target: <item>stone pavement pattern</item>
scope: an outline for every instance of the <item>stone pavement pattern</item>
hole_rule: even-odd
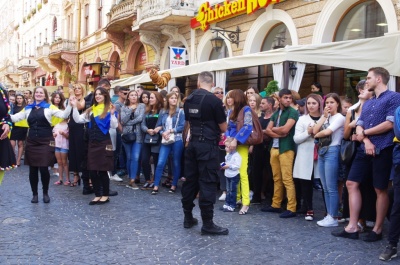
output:
[[[7,173],[0,189],[0,264],[383,264],[377,259],[386,244],[386,237],[382,242],[366,243],[361,240],[350,240],[334,238],[330,233],[334,228],[321,228],[316,225],[316,221],[310,222],[305,221],[303,216],[284,220],[279,218],[277,214],[259,212],[260,206],[251,206],[249,213],[243,217],[236,213],[224,213],[218,210],[222,203],[216,203],[215,222],[230,229],[229,236],[200,236],[201,223],[191,229],[184,229],[180,200],[180,193],[170,194],[163,187],[157,196],[150,195],[150,191],[132,190],[113,182],[111,188],[119,192],[118,196],[110,198],[111,202],[104,205],[88,206],[93,195],[82,195],[82,187],[53,186],[58,177],[52,177],[49,192],[51,203],[43,204],[40,184],[38,205],[30,203],[31,193],[28,178],[28,166],[24,166]],[[322,218],[323,212],[321,195],[318,191],[315,197],[317,219]],[[195,207],[194,216],[201,220],[198,207]],[[393,264],[399,264],[399,260],[392,260]]]

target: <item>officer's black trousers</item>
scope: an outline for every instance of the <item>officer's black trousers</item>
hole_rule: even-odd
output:
[[[188,147],[185,150],[185,174],[186,180],[182,187],[182,206],[185,212],[191,212],[195,205],[193,202],[199,192],[199,205],[201,212],[203,222],[213,220],[213,210],[216,199],[218,176],[217,172],[218,172],[220,166],[218,156],[218,146],[209,143],[199,142],[190,142]]]

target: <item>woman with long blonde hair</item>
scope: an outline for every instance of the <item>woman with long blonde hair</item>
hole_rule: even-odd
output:
[[[80,185],[81,179],[79,173],[83,171],[81,165],[84,158],[85,149],[84,146],[86,145],[84,141],[85,128],[85,124],[76,123],[74,119],[70,117],[68,124],[69,132],[69,146],[68,159],[69,171],[73,172],[74,178],[73,182],[71,183],[71,187],[75,186]],[[70,92],[70,98],[75,98],[77,111],[82,114],[85,107],[85,98],[86,91],[85,87],[81,84],[74,84]],[[72,111],[70,115],[72,116]]]

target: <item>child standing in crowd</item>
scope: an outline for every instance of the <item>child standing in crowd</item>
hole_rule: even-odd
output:
[[[226,145],[225,149],[227,153],[225,157],[226,162],[221,163],[221,170],[225,170],[226,182],[226,199],[225,203],[221,209],[225,212],[234,212],[236,206],[237,186],[240,179],[239,169],[241,165],[242,159],[238,152],[229,148],[229,141]]]
[[[72,185],[69,178],[68,157],[69,142],[68,138],[69,138],[68,120],[66,119],[56,125],[53,129],[53,134],[55,141],[55,154],[57,161],[58,166],[59,180],[53,184],[58,185],[63,185],[63,173],[65,172],[66,177],[66,181],[64,183],[65,186]]]
[[[68,119],[62,119],[54,117],[52,118],[53,132],[53,136],[55,141],[53,142],[55,147],[55,155],[57,162],[58,168],[55,168],[59,177],[58,181],[53,184],[58,185],[62,185],[63,183],[63,172],[65,171],[66,176],[66,180],[64,183],[67,186],[71,184],[69,179],[68,158],[68,154],[69,144],[68,140],[69,136],[68,124],[67,123]],[[65,108],[64,104],[65,100],[64,95],[56,90],[51,96],[51,103],[60,110],[64,110]]]

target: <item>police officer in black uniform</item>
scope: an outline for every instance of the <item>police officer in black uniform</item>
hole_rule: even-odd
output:
[[[190,125],[190,140],[187,148],[185,151],[185,174],[186,180],[182,187],[182,205],[184,213],[184,228],[190,228],[198,223],[197,219],[193,217],[192,210],[195,205],[193,202],[199,192],[199,204],[203,225],[201,229],[202,234],[208,234],[227,235],[229,232],[227,228],[223,228],[215,225],[213,221],[214,205],[216,201],[217,189],[217,185],[219,178],[217,173],[220,168],[219,162],[218,143],[221,133],[226,131],[227,126],[225,112],[221,100],[216,97],[210,92],[213,85],[213,75],[209,72],[201,72],[198,77],[197,88],[187,99],[184,105],[185,119]]]

